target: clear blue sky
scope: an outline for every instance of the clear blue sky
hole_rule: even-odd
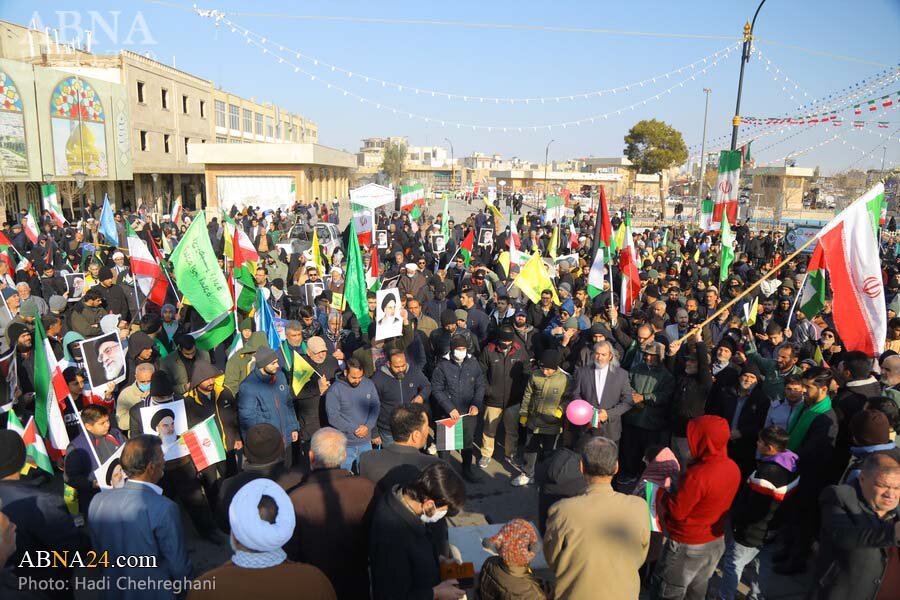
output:
[[[613,87],[672,70],[729,45],[728,40],[620,35],[607,33],[290,19],[284,15],[310,15],[525,25],[686,34],[737,36],[757,6],[756,0],[671,2],[662,0],[635,0],[625,3],[586,1],[525,2],[460,0],[450,3],[310,0],[302,3],[219,0],[201,7],[256,14],[229,15],[232,20],[275,41],[350,70],[418,87],[483,96],[546,96]],[[57,27],[76,12],[86,27],[94,10],[112,24],[112,11],[121,11],[117,40],[99,31],[94,50],[110,53],[122,47],[141,52],[205,78],[234,93],[276,103],[318,121],[321,143],[355,152],[362,137],[405,134],[413,145],[442,144],[449,137],[458,157],[477,151],[542,161],[546,143],[552,138],[551,160],[577,156],[614,156],[623,153],[623,134],[641,118],[662,118],[683,132],[687,145],[700,144],[703,115],[703,87],[711,87],[708,140],[730,133],[740,59],[737,52],[706,74],[639,108],[578,128],[501,133],[446,127],[380,111],[297,74],[229,31],[176,6],[191,7],[185,0],[166,0],[170,5],[135,0],[127,3],[99,0],[87,3],[34,0],[4,0],[0,5],[0,18],[26,24],[36,11],[44,25]],[[812,99],[838,91],[885,68],[859,61],[896,66],[900,59],[900,4],[895,0],[872,0],[851,5],[837,0],[806,2],[767,0],[756,25],[759,49]],[[388,89],[305,63],[307,70],[374,101],[438,119],[498,126],[515,126],[570,121],[616,109],[650,98],[678,80],[674,77],[627,93],[574,102],[496,106],[438,99]],[[799,166],[821,166],[825,172],[844,169],[862,156],[850,144],[867,151],[886,143],[877,134],[894,134],[888,143],[886,165],[900,165],[900,112],[897,81],[881,93],[893,92],[896,107],[880,118],[892,122],[888,130],[852,129],[853,112],[845,113],[845,127],[820,126],[765,149],[789,134],[771,135],[753,145],[757,160],[765,164],[840,134],[840,138],[796,159]],[[794,102],[755,57],[747,66],[742,115],[768,115],[785,113],[806,101],[799,95]],[[129,28],[141,17],[154,43],[145,43],[140,20],[131,44],[126,44]],[[766,40],[860,60],[845,60],[771,44]],[[880,166],[881,150],[855,165],[864,168]]]

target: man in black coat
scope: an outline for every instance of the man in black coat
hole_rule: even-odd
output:
[[[719,394],[710,397],[706,413],[723,417],[730,425],[731,435],[728,445],[728,456],[737,463],[741,470],[742,481],[752,472],[756,463],[755,455],[757,438],[764,425],[769,406],[769,402],[762,387],[763,376],[755,364],[749,362],[744,364],[737,384],[723,389]]]
[[[830,483],[838,483],[850,459],[850,423],[853,417],[864,408],[866,401],[870,398],[882,395],[881,385],[871,373],[873,360],[861,351],[845,352],[842,362],[835,366],[840,377],[844,382],[832,399],[832,407],[838,419],[839,428],[837,436],[830,475]]]
[[[713,381],[710,369],[710,358],[701,334],[688,339],[688,345],[684,352],[680,352],[680,344],[671,343],[667,351],[666,366],[676,377],[676,385],[672,400],[672,434],[671,447],[681,465],[686,468],[691,458],[687,437],[687,423],[692,419],[705,414],[706,404]]]
[[[583,399],[593,406],[598,412],[597,416],[599,424],[596,428],[589,424],[583,427],[593,435],[605,437],[618,443],[622,432],[621,417],[634,406],[632,389],[627,372],[613,362],[613,350],[609,341],[595,343],[592,364],[577,369],[575,376],[574,398]]]
[[[395,348],[388,351],[388,362],[375,372],[371,379],[378,393],[380,408],[375,437],[380,438],[384,446],[390,446],[394,441],[391,426],[391,415],[397,407],[410,404],[427,405],[431,395],[431,383],[420,370],[408,364],[407,357],[403,349]]]
[[[424,406],[419,403],[396,406],[389,416],[391,434],[393,438],[393,444],[363,454],[359,460],[360,476],[376,483],[375,494],[379,496],[389,491],[396,485],[405,485],[414,479],[423,468],[438,462],[443,462],[439,458],[422,452],[427,442],[429,431],[429,422]]]
[[[849,598],[870,600],[894,597],[900,588],[900,573],[898,569],[898,541],[900,537],[900,512],[898,506],[900,483],[900,463],[890,455],[875,453],[866,460],[858,480],[848,485],[830,486],[823,491],[819,499],[822,513],[822,526],[819,538],[820,548],[816,563],[815,589],[809,597],[818,600],[835,600]]]
[[[102,296],[106,310],[111,314],[117,314],[126,321],[130,321],[131,317],[128,299],[125,292],[120,285],[115,283],[115,275],[109,267],[101,267],[98,276],[101,283],[94,287]]]

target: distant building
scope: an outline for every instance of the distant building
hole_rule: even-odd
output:
[[[753,203],[760,208],[771,209],[776,217],[786,210],[802,210],[803,202],[815,174],[815,169],[811,168],[791,167],[758,167],[745,170],[745,174],[752,177],[752,183],[753,197],[757,200]]]

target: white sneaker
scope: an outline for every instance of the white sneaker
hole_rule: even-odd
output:
[[[511,480],[511,485],[515,487],[522,487],[534,483],[533,478],[523,473],[516,477]]]
[[[489,457],[483,457],[479,459],[478,463],[478,467],[483,470],[487,469],[491,462],[491,458]]]

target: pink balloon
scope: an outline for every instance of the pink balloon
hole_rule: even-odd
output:
[[[569,403],[566,410],[566,415],[570,423],[577,426],[588,424],[591,420],[593,415],[593,408],[587,401],[580,399],[576,399]]]

